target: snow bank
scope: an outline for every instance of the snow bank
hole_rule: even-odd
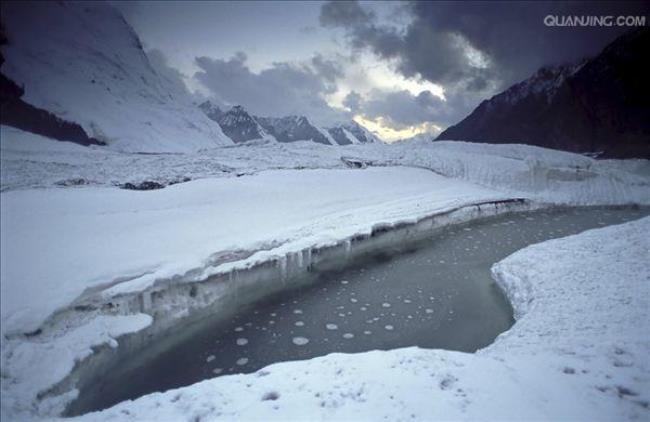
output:
[[[208,118],[192,103],[188,93],[157,72],[150,63],[137,36],[118,11],[108,4],[81,2],[2,2],[3,23],[9,43],[3,47],[4,63],[1,71],[25,89],[24,100],[28,103],[47,110],[64,119],[80,124],[89,135],[108,143],[110,148],[125,151],[152,152],[189,151],[233,143],[222,132],[219,126]]]
[[[114,348],[119,346],[116,338],[125,334],[138,331],[151,324],[152,318],[144,313],[126,316],[114,316],[100,315],[85,321],[79,321],[77,326],[63,333],[50,334],[37,340],[11,341],[3,339],[3,348],[1,358],[2,368],[2,420],[8,420],[30,418],[37,414],[53,415],[62,412],[63,408],[57,407],[62,401],[42,401],[38,404],[25,402],[25,397],[35,397],[65,377],[73,368],[75,364],[93,353],[92,348],[106,343]],[[77,395],[75,391],[67,394]]]
[[[650,203],[650,173],[638,170],[647,167],[647,160],[610,160],[603,162],[577,154],[525,145],[507,144],[500,145],[445,141],[431,142],[420,142],[399,143],[393,153],[396,158],[387,157],[390,162],[427,168],[449,177],[461,179],[495,189],[505,189],[516,192],[521,196],[542,201],[575,205]]]
[[[627,224],[589,231],[578,235],[534,245],[512,255],[494,267],[495,277],[511,299],[517,311],[517,321],[511,330],[499,337],[493,345],[475,354],[413,348],[348,355],[334,354],[306,361],[279,363],[252,374],[220,377],[175,390],[147,395],[134,401],[121,403],[110,409],[78,418],[85,421],[124,420],[231,420],[235,419],[256,420],[395,420],[558,419],[600,420],[647,419],[650,399],[649,325],[650,317],[650,242],[646,234],[650,231],[650,217]]]
[[[207,179],[189,182],[154,191],[129,191],[112,188],[88,188],[9,191],[1,194],[1,320],[3,333],[29,332],[38,328],[49,315],[71,303],[88,289],[108,289],[113,294],[146,289],[156,281],[203,269],[209,265],[214,254],[235,251],[255,253],[252,259],[265,260],[307,247],[330,243],[360,233],[369,233],[374,225],[414,219],[477,201],[506,199],[510,196],[460,181],[445,178],[425,170],[408,168],[372,168],[365,170],[332,170],[270,171],[237,178]]]

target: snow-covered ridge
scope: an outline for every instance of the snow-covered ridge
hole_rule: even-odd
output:
[[[547,103],[550,103],[557,91],[567,79],[580,70],[586,64],[586,59],[578,63],[543,67],[529,78],[519,83],[512,86],[502,93],[497,95],[492,98],[498,101],[503,101],[511,104],[515,104],[522,100],[531,96],[543,94],[545,96]],[[494,106],[494,103],[488,102],[489,106]]]
[[[220,128],[192,104],[189,94],[162,76],[151,66],[137,36],[118,11],[106,3],[70,2],[2,2],[2,21],[9,42],[2,51],[6,61],[2,66],[2,72],[25,89],[24,100],[28,103],[51,112],[64,119],[80,124],[89,135],[107,143],[110,149],[135,152],[167,152],[190,151],[233,143],[222,132]]]
[[[222,129],[225,135],[229,137],[233,142],[238,143],[254,140],[270,140],[275,141],[275,138],[267,133],[253,116],[249,114],[245,108],[241,106],[235,106],[224,112],[207,101],[198,106],[205,112],[207,116],[216,121]]]
[[[270,140],[287,143],[301,141],[309,141],[326,145],[342,145],[381,142],[378,137],[367,130],[354,121],[342,123],[332,127],[324,128],[313,123],[306,116],[264,117],[251,115],[241,104],[224,111],[217,106],[208,100],[199,105],[200,109],[211,119],[218,123],[224,132],[228,136],[236,143],[254,140]]]

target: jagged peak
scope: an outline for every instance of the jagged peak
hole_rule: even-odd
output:
[[[530,77],[520,82],[513,85],[501,93],[494,96],[489,100],[505,101],[511,104],[515,104],[527,97],[531,95],[546,95],[548,101],[550,101],[564,81],[580,70],[588,60],[583,60],[576,63],[568,63],[557,65],[550,65],[544,66],[539,69]]]
[[[248,113],[244,106],[240,105],[235,105],[227,112],[232,113],[244,113],[248,114]]]

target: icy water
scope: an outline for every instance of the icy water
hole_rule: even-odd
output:
[[[230,320],[209,322],[189,339],[127,373],[117,372],[101,377],[93,387],[84,391],[68,411],[73,414],[99,409],[155,391],[163,391],[221,375],[253,372],[271,363],[311,358],[334,352],[357,352],[415,346],[472,352],[487,345],[514,323],[510,305],[491,277],[490,266],[527,245],[595,228],[636,219],[648,214],[647,210],[601,208],[578,208],[513,214],[447,228],[428,240],[374,254],[340,271],[320,273],[316,284],[282,293],[243,309]]]

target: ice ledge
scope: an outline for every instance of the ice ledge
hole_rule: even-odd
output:
[[[410,348],[383,352],[376,351],[359,354],[334,354],[305,361],[278,363],[252,374],[222,377],[198,383],[191,386],[122,403],[102,412],[85,415],[80,420],[101,421],[128,416],[130,420],[198,417],[211,420],[268,420],[269,416],[280,420],[313,419],[343,420],[412,419],[624,420],[647,419],[650,394],[648,325],[650,320],[650,239],[650,216],[640,220],[541,243],[521,250],[495,265],[495,276],[513,302],[519,316],[516,324],[492,345],[476,354]],[[272,393],[276,400],[264,400]]]
[[[3,345],[3,364],[21,371],[23,359],[15,360],[14,350],[26,344],[28,360],[39,360],[43,350],[28,345],[44,343],[55,350],[66,348],[71,335],[78,339],[74,342],[84,350],[72,349],[66,355],[58,354],[60,371],[55,371],[45,378],[34,372],[23,378],[33,383],[15,406],[37,409],[40,414],[56,415],[68,402],[76,397],[75,390],[92,381],[93,377],[116,364],[135,361],[142,345],[164,339],[170,331],[177,332],[208,315],[233,313],[239,305],[254,301],[266,295],[289,288],[299,283],[310,282],[308,275],[314,269],[326,269],[388,245],[418,240],[447,225],[500,214],[540,208],[542,204],[532,203],[523,199],[508,199],[493,201],[481,201],[468,205],[451,207],[429,216],[373,225],[370,231],[360,232],[350,237],[295,251],[291,250],[284,252],[281,247],[251,255],[234,254],[235,260],[230,260],[231,256],[219,256],[226,261],[193,274],[191,279],[174,278],[153,283],[142,291],[132,291],[106,297],[99,295],[88,296],[50,317],[37,333],[28,338],[17,337]],[[115,340],[85,342],[74,334],[100,318],[128,318],[133,315],[141,315],[151,319],[138,330],[124,331],[131,334],[119,338],[120,348],[115,350]]]

